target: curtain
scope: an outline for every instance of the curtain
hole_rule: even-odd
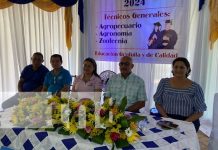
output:
[[[73,29],[72,34],[73,34],[72,43],[73,43],[71,51],[68,51],[65,42],[65,31],[64,12],[64,8],[61,8],[57,11],[51,13],[42,10],[30,3],[25,5],[19,5],[15,4],[11,7],[0,10],[0,80],[0,96],[2,102],[17,91],[17,85],[21,71],[27,65],[31,63],[31,57],[34,52],[41,52],[44,56],[44,65],[50,69],[51,69],[50,60],[50,55],[57,53],[62,55],[63,59],[63,67],[70,70],[71,74],[76,74],[76,61],[77,55],[74,56],[76,50],[78,45],[79,33],[80,33],[78,23],[79,22],[77,5],[73,6],[73,15],[74,21],[72,25]],[[3,96],[7,93],[12,93],[8,96]]]
[[[218,42],[216,42],[213,47],[213,49],[208,52],[208,64],[206,68],[201,72],[206,72],[206,77],[205,93],[205,97],[206,103],[208,108],[201,120],[202,122],[201,130],[206,134],[209,136],[211,131],[213,118],[213,111],[214,97],[215,93],[218,93],[218,55]]]
[[[191,62],[192,73],[191,74],[191,79],[200,84],[203,89],[205,96],[205,101],[207,105],[207,110],[204,114],[204,115],[201,119],[201,124],[202,124],[200,128],[203,132],[209,136],[211,130],[212,124],[214,94],[218,92],[218,57],[218,42],[215,42],[213,49],[210,49],[209,38],[210,24],[209,26],[210,19],[209,21],[210,16],[209,9],[208,4],[209,6],[209,1],[205,1],[205,5],[201,11],[199,12],[197,8],[196,9],[197,3],[196,1],[192,1],[192,6],[191,7],[192,13],[190,20],[191,25],[189,39],[189,44],[188,57]]]

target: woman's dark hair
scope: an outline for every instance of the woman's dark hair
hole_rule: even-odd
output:
[[[62,56],[59,54],[53,54],[50,59],[50,62],[52,58],[59,58],[62,64]]]
[[[174,66],[176,62],[181,61],[184,63],[187,68],[188,72],[187,71],[186,76],[187,78],[190,74],[191,70],[189,61],[185,58],[183,57],[177,57],[174,61],[173,59],[172,66]],[[172,73],[173,73],[173,72],[172,71]]]
[[[87,61],[91,63],[92,63],[93,67],[94,67],[93,74],[98,77],[100,78],[100,77],[97,73],[97,66],[96,61],[92,58],[89,57],[85,59],[84,62]]]

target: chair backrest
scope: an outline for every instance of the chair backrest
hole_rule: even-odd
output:
[[[211,150],[217,150],[218,142],[218,108],[217,110],[218,106],[218,93],[216,93],[214,97],[213,114],[213,118],[212,129],[209,140],[208,149]]]
[[[100,73],[101,80],[103,81],[103,90],[104,90],[109,79],[111,77],[114,75],[116,75],[116,73],[110,70],[106,70]]]
[[[78,76],[75,75],[71,75],[72,79],[72,84],[70,86],[70,91],[72,91],[74,79]]]

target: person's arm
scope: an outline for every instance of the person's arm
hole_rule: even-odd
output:
[[[70,90],[70,86],[68,85],[64,85],[63,88],[55,93],[56,96],[61,97],[61,92],[69,92]]]
[[[157,103],[155,103],[155,105],[158,111],[161,115],[161,116],[166,117],[168,117],[166,112],[164,108],[163,108],[161,104]]]
[[[75,92],[76,92],[75,85],[72,86],[72,91]]]
[[[185,121],[192,122],[197,120],[198,119],[203,116],[203,112],[198,112],[196,113],[195,113],[188,117]]]
[[[158,85],[156,92],[153,97],[154,99],[155,105],[158,111],[161,115],[161,116],[166,117],[168,117],[167,114],[166,110],[164,109],[162,103],[163,103],[163,99],[162,96],[165,89],[165,86],[164,86],[166,79],[161,79]]]
[[[27,82],[24,80],[27,80],[28,72],[28,66],[26,66],[22,71],[20,76],[20,80],[18,82],[18,90],[19,92],[23,92],[23,86],[24,82]]]
[[[44,92],[48,91],[49,81],[49,72],[48,72],[45,77],[42,89],[41,91]]]
[[[19,78],[21,79],[18,81],[18,91],[20,92],[24,91],[22,89],[24,83],[24,79],[23,78]]]
[[[64,85],[64,86],[61,90],[62,92],[66,92],[70,91],[70,85]]]
[[[103,90],[100,88],[96,89],[95,88],[94,92],[101,92]]]
[[[38,92],[42,91],[43,87],[41,84],[40,86],[36,88],[33,92]]]
[[[35,92],[39,92],[43,90],[43,88],[44,83],[47,73],[49,73],[49,71],[44,65],[43,67],[44,69],[42,74],[40,78],[40,86],[39,86],[34,90]],[[47,88],[44,88],[44,90],[48,91],[47,90]],[[48,83],[46,80],[46,85],[48,85]]]
[[[145,101],[138,101],[136,102],[127,108],[126,110],[132,112],[138,112],[139,110],[140,109],[144,107],[145,105]]]
[[[102,86],[103,86],[102,82],[103,83],[101,79],[101,78],[96,77],[95,87],[94,92],[101,92],[102,90]]]
[[[58,92],[66,92],[70,91],[70,86],[72,83],[72,78],[69,72],[69,71],[66,70],[65,76],[64,85],[60,91]]]
[[[205,103],[204,94],[202,88],[201,89],[200,85],[197,84],[196,86],[195,93],[193,100],[194,104],[195,113],[194,113],[187,118],[186,121],[191,122],[192,122],[198,119],[203,116],[203,112],[206,111],[207,107]]]

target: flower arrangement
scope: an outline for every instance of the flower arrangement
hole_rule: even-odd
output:
[[[19,104],[16,106],[12,115],[11,121],[13,124],[13,125],[26,128],[35,128],[37,129],[47,125],[48,123],[45,121],[49,120],[52,113],[51,110],[53,110],[49,107],[48,106],[47,101],[45,101],[43,96],[37,95],[33,96],[29,96],[21,99],[19,99]]]
[[[117,148],[121,148],[129,146],[129,143],[132,143],[138,140],[140,136],[139,136],[137,132],[138,128],[137,124],[140,120],[144,120],[146,116],[140,116],[135,114],[131,115],[125,112],[125,108],[127,104],[127,99],[128,98],[124,97],[119,105],[114,101],[110,98],[107,98],[102,105],[93,101],[89,99],[84,99],[79,101],[69,98],[62,98],[55,96],[50,98],[46,98],[41,96],[35,96],[31,97],[25,98],[19,101],[19,105],[15,109],[14,113],[12,116],[12,122],[18,126],[22,126],[30,128],[43,129],[49,131],[54,131],[58,129],[59,134],[69,135],[77,134],[83,138],[99,144],[107,143],[112,145],[112,150],[116,146]],[[48,127],[48,119],[50,122],[51,126]]]
[[[88,99],[84,99],[79,101],[63,98],[54,97],[49,99],[49,103],[53,103],[56,104],[56,108],[58,109],[57,114],[53,114],[53,122],[58,123],[62,122],[63,127],[58,131],[59,134],[63,134],[67,135],[72,134],[77,134],[83,138],[99,144],[103,144],[105,142],[112,145],[113,150],[115,145],[117,148],[121,148],[129,146],[129,143],[132,143],[138,140],[140,136],[138,135],[137,131],[138,129],[137,122],[141,120],[145,119],[145,116],[140,116],[136,115],[125,114],[125,108],[127,104],[127,99],[125,96],[122,100],[120,105],[117,105],[111,98],[107,98],[104,103],[100,106],[95,104],[92,100]]]

